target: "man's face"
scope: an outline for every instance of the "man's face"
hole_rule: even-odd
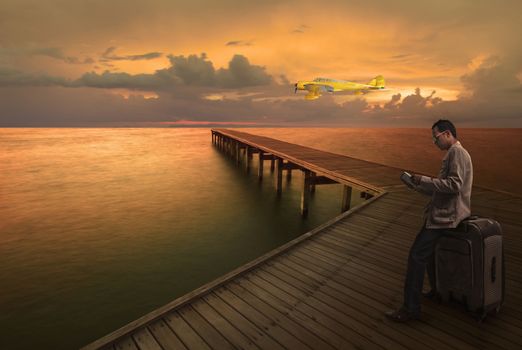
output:
[[[444,131],[440,132],[437,127],[432,128],[432,133],[433,141],[438,148],[442,150],[448,149],[450,145],[449,138],[449,130]]]

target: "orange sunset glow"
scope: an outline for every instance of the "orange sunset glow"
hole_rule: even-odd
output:
[[[517,17],[522,8],[518,1],[441,1],[434,3],[411,1],[379,2],[340,1],[268,1],[260,3],[233,1],[110,1],[35,1],[2,1],[0,53],[1,126],[100,125],[107,123],[156,123],[164,125],[182,120],[242,123],[258,122],[355,126],[401,126],[396,120],[407,120],[407,126],[419,126],[437,117],[447,116],[467,126],[521,127],[522,121],[521,52],[518,35],[522,26]],[[380,73],[387,81],[386,91],[357,95],[342,93],[326,94],[316,101],[305,101],[302,92],[294,95],[293,84],[297,81],[325,77],[365,83]]]

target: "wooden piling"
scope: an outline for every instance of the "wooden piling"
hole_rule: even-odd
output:
[[[244,157],[245,161],[245,169],[248,174],[250,170],[250,166],[249,157],[250,159],[249,152],[249,148],[251,148],[247,145],[245,145]]]
[[[259,182],[260,181],[262,181],[263,177],[263,167],[264,157],[264,153],[263,151],[259,151],[259,155],[258,153],[259,158],[258,175]]]
[[[343,195],[341,208],[341,212],[343,212],[349,210],[350,208],[351,203],[352,187],[345,185],[344,184],[343,191]]]
[[[277,167],[276,182],[276,191],[279,196],[282,192],[282,179],[283,163],[283,159],[279,158],[277,158],[276,163]]]
[[[239,163],[240,165],[240,146],[239,141],[236,141],[235,146],[235,158],[237,166]]]
[[[311,178],[312,178],[311,174],[312,172],[308,170],[303,170],[304,175],[303,186],[301,196],[301,213],[302,217],[307,217],[308,213],[309,203],[311,188]]]

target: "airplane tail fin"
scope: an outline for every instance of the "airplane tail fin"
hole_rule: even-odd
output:
[[[385,86],[385,81],[383,76],[382,75],[378,75],[369,82],[368,81],[368,85],[369,85],[376,88],[384,88]]]

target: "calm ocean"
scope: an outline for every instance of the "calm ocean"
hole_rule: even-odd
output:
[[[255,167],[248,175],[212,146],[209,129],[43,129],[0,129],[0,349],[66,349],[77,348],[90,342],[308,231],[339,213],[342,191],[341,185],[319,186],[312,200],[309,217],[304,221],[299,214],[301,175],[295,170],[292,180],[284,183],[282,196],[277,198],[269,168],[265,167],[265,180],[258,183]],[[337,153],[428,173],[437,173],[443,153],[432,144],[430,130],[416,129],[252,129],[242,130]],[[522,129],[466,129],[459,136],[473,158],[476,184],[521,194]]]

